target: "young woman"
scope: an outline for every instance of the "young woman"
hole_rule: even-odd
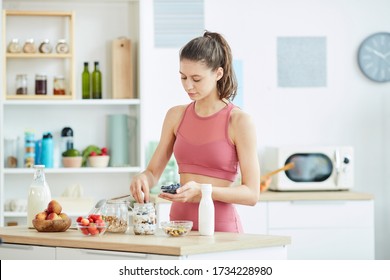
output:
[[[192,102],[188,104],[176,106],[168,110],[164,121],[159,144],[145,171],[133,177],[130,187],[131,193],[137,202],[149,201],[149,189],[157,183],[173,152],[178,164],[181,185],[176,194],[162,193],[159,196],[172,202],[170,213],[170,220],[193,220],[193,230],[198,229],[198,208],[201,197],[201,183],[208,183],[213,185],[212,196],[215,206],[215,231],[234,232],[243,232],[239,216],[233,204],[255,205],[258,201],[260,192],[260,171],[257,154],[257,142],[255,128],[250,116],[230,102],[236,96],[237,84],[233,69],[231,49],[225,39],[219,34],[206,31],[202,37],[195,38],[186,44],[180,51],[180,73],[183,87]],[[241,184],[237,186],[232,186],[239,172],[241,176]]]

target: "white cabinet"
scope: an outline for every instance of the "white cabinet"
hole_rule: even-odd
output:
[[[109,129],[107,119],[110,114],[127,114],[133,121],[129,136],[130,165],[125,167],[93,168],[53,168],[44,170],[53,196],[58,197],[69,187],[77,184],[83,186],[83,196],[95,200],[123,195],[129,192],[129,185],[132,174],[140,172],[144,165],[144,146],[141,133],[141,99],[112,99],[112,57],[111,42],[120,37],[129,38],[136,47],[139,40],[138,28],[139,24],[139,2],[135,0],[113,1],[52,1],[48,2],[36,1],[17,1],[2,1],[3,9],[17,11],[9,14],[18,21],[16,25],[12,20],[3,27],[3,35],[12,27],[12,34],[8,32],[2,44],[2,60],[8,63],[1,73],[3,82],[0,91],[0,226],[7,225],[7,222],[16,221],[20,225],[25,224],[25,212],[4,211],[6,201],[15,200],[21,201],[26,200],[33,173],[31,169],[19,167],[15,168],[5,168],[5,138],[19,138],[19,154],[23,154],[24,130],[34,129],[36,139],[40,139],[43,133],[48,131],[53,134],[54,144],[58,143],[61,129],[68,126],[74,130],[74,145],[76,149],[82,150],[89,145],[107,146]],[[68,87],[73,89],[68,99],[49,98],[39,99],[34,98],[20,99],[9,95],[14,81],[12,69],[27,64],[32,71],[39,71],[40,60],[49,65],[62,61],[70,62],[69,82]],[[50,55],[11,55],[6,53],[6,46],[11,36],[24,36],[20,40],[23,44],[29,34],[51,34],[52,29],[59,31],[57,25],[36,26],[23,24],[25,17],[30,18],[28,11],[35,11],[33,18],[39,18],[41,13],[44,19],[55,17],[71,19],[71,32],[67,31],[71,46],[71,52],[66,55],[58,55],[54,53]],[[103,77],[103,100],[81,100],[81,76],[84,61],[89,62],[91,72],[94,61],[99,61]],[[134,91],[139,96],[137,89],[137,66],[134,62],[133,69]],[[132,50],[133,61],[137,61],[138,51],[135,46]],[[74,213],[74,209],[64,210],[74,216],[86,213]],[[38,32],[47,27],[50,33]],[[36,43],[44,38],[36,37]],[[30,93],[34,90],[29,88]]]
[[[374,200],[292,200],[288,201],[261,201],[254,206],[235,205],[239,213],[245,233],[290,236],[292,241],[287,250],[288,259],[317,259],[321,260],[332,259],[361,259],[365,260],[374,259],[375,238],[374,233]],[[159,215],[159,220],[169,220],[170,203],[158,203],[156,208]]]
[[[56,248],[52,247],[38,246],[29,245],[11,244],[0,244],[0,259],[3,260],[54,260],[56,257]]]
[[[292,241],[288,251],[288,259],[347,259],[374,259],[374,209],[373,200],[363,200],[361,201],[294,201],[268,202],[268,215],[269,221],[267,234],[278,235],[286,235],[291,237]]]
[[[268,204],[265,202],[259,202],[254,206],[236,205],[236,208],[240,216],[244,232],[252,234],[267,234],[268,214]]]

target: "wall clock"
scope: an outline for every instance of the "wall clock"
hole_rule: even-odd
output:
[[[378,82],[386,82],[390,81],[390,33],[384,32],[380,32],[371,35],[365,39],[364,39],[359,48],[358,53],[358,63],[360,68],[364,75],[373,81]]]

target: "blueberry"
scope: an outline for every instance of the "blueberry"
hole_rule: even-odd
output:
[[[161,186],[161,190],[164,192],[174,194],[176,194],[176,190],[180,187],[180,184],[178,183],[174,183],[176,184],[173,184],[165,186]]]

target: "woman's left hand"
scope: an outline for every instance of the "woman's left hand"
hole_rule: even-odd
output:
[[[159,194],[159,197],[170,201],[181,202],[200,202],[201,196],[201,189],[200,184],[193,181],[190,181],[179,188],[177,189],[176,194],[165,193],[163,192]]]

